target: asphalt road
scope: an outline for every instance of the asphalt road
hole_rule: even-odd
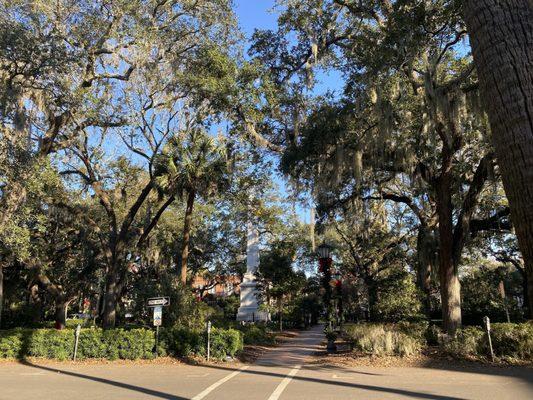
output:
[[[533,370],[524,368],[492,368],[458,369],[453,367],[437,369],[433,368],[388,368],[360,367],[353,369],[330,366],[319,366],[309,363],[309,357],[315,352],[323,338],[321,327],[317,327],[268,352],[253,365],[242,365],[224,364],[212,366],[195,366],[180,364],[75,364],[69,363],[40,365],[15,363],[0,363],[0,400],[25,399],[81,400],[90,399],[149,399],[236,400],[243,399],[278,400],[300,399],[304,400],[371,399],[396,399],[401,398],[424,399],[510,399],[514,400],[533,399]]]

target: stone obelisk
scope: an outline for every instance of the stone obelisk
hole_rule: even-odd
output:
[[[247,224],[247,270],[243,277],[243,281],[240,285],[240,306],[237,315],[237,321],[253,322],[270,320],[268,312],[258,310],[260,303],[260,294],[257,288],[256,274],[259,264],[259,237],[258,230],[250,220]]]

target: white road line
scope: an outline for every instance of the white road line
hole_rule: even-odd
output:
[[[289,373],[280,383],[268,399],[269,400],[278,400],[280,396],[295,375],[297,374],[301,367],[301,365],[296,365]]]
[[[241,372],[249,368],[249,366],[244,366],[221,379],[214,383],[203,391],[191,399],[192,400],[200,400],[204,398],[211,392],[218,387],[224,383],[228,381],[237,375]]]

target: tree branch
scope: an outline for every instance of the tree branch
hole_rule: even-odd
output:
[[[459,261],[462,250],[464,246],[467,234],[470,232],[470,225],[473,213],[477,204],[478,197],[488,176],[489,169],[494,161],[494,155],[491,151],[481,159],[477,167],[473,177],[468,191],[464,199],[453,234],[453,258],[456,265]]]

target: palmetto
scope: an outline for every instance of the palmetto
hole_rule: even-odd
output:
[[[229,175],[226,151],[222,139],[214,137],[200,127],[180,132],[170,139],[156,163],[155,173],[157,177],[159,190],[169,192],[186,202],[186,206],[183,230],[183,240],[181,249],[180,278],[181,282],[185,285],[187,277],[187,268],[191,227],[193,209],[195,200],[199,197],[205,199],[217,193],[224,191],[229,185]]]

